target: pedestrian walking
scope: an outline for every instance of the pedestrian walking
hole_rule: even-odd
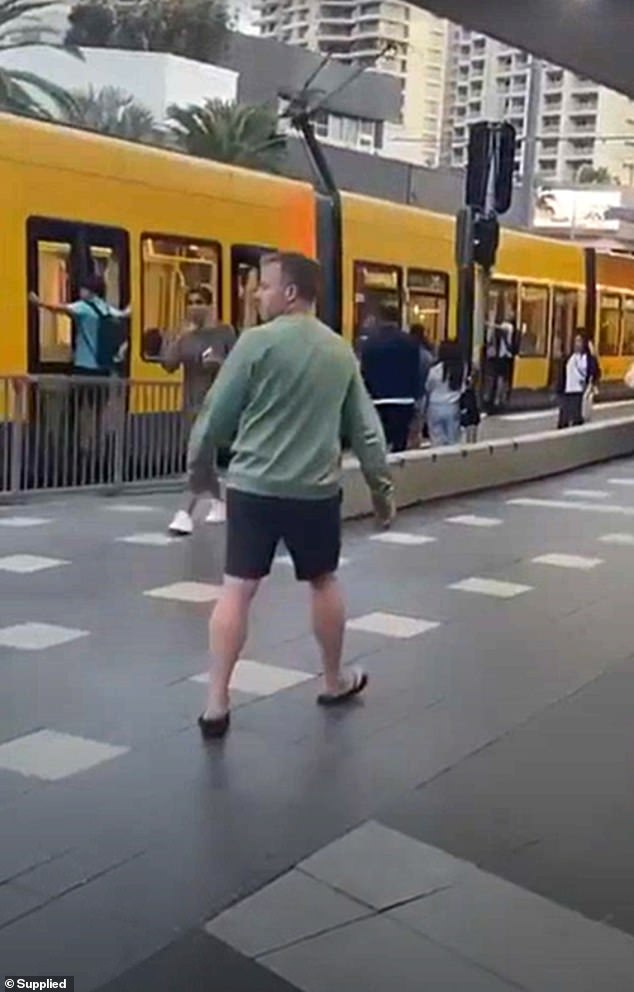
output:
[[[325,689],[317,701],[325,707],[340,704],[363,692],[368,676],[360,668],[343,673],[341,662],[346,610],[337,578],[341,541],[341,465],[342,437],[347,440],[360,461],[380,523],[388,527],[394,515],[393,491],[380,422],[364,387],[352,349],[312,314],[318,293],[319,264],[297,253],[277,253],[262,258],[258,296],[263,325],[242,335],[219,373],[191,433],[189,467],[195,473],[206,460],[211,446],[230,445],[233,452],[227,475],[227,541],[225,581],[210,622],[211,668],[207,706],[198,723],[204,739],[223,737],[230,724],[229,689],[231,676],[246,641],[250,607],[261,581],[269,574],[278,543],[283,540],[294,563],[296,579],[310,585],[313,632],[321,650]]]
[[[236,340],[235,332],[230,326],[215,323],[212,310],[213,297],[207,286],[201,286],[188,292],[186,324],[176,336],[166,336],[161,351],[161,365],[171,373],[183,368],[183,414],[185,427],[188,433],[207,393]],[[192,535],[193,529],[193,515],[200,500],[210,495],[213,499],[205,522],[220,523],[225,521],[225,507],[221,499],[220,486],[216,469],[216,454],[214,450],[189,477],[187,493],[183,504],[177,511],[168,529],[173,534],[180,536]]]
[[[421,370],[420,349],[417,341],[401,329],[398,308],[390,304],[382,304],[379,310],[379,325],[364,343],[361,352],[361,370],[364,381],[382,422],[388,447],[393,452],[403,452],[407,447],[410,426],[421,394]]]
[[[457,341],[445,341],[440,345],[437,365],[433,366],[429,373],[426,386],[427,410],[427,421],[432,446],[444,446],[458,444],[460,440],[461,422],[461,401],[466,382],[466,369],[460,345]]]

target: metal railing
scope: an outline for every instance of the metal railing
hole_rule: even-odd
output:
[[[0,497],[47,491],[79,490],[84,488],[114,490],[141,483],[158,484],[181,479],[185,471],[187,439],[191,420],[183,411],[182,383],[142,382],[117,378],[42,375],[0,377]]]

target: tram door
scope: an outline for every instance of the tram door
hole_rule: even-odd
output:
[[[105,444],[97,411],[101,411],[103,386],[75,388],[73,355],[76,332],[70,316],[29,306],[27,328],[28,372],[38,377],[29,390],[27,465],[29,484],[34,487],[86,484],[104,481]],[[106,286],[106,299],[114,306],[123,307],[130,301],[128,233],[120,229],[35,217],[27,221],[27,260],[28,292],[35,292],[44,303],[61,306],[77,299],[82,279],[91,274],[102,275]],[[84,416],[84,434],[91,439],[80,477],[75,439],[81,432],[77,422]],[[130,348],[119,371],[126,375]]]
[[[571,354],[575,332],[578,326],[579,308],[579,295],[577,290],[569,289],[555,288],[553,295],[553,309],[552,334],[549,370],[549,388],[554,391],[558,386],[562,365],[567,355]]]

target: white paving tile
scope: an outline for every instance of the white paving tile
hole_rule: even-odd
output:
[[[465,526],[484,528],[491,528],[501,525],[503,521],[498,518],[474,515],[460,515],[448,518],[447,517],[446,522]]]
[[[50,518],[23,516],[15,515],[17,516],[4,517],[0,517],[0,527],[17,528],[24,528],[44,525],[51,522]]]
[[[221,594],[222,586],[193,581],[182,581],[162,587],[144,591],[144,595],[148,597],[192,603],[207,603],[217,600]]]
[[[117,538],[117,542],[143,546],[165,547],[177,543],[181,543],[178,538],[168,536],[170,535],[160,532],[149,532],[145,533],[139,533]]]
[[[10,741],[0,745],[0,768],[27,776],[31,776],[48,781],[56,781],[85,770],[126,753],[130,749],[45,729]]]
[[[609,515],[634,516],[634,507],[615,504],[606,504],[599,502],[550,499],[527,497],[522,497],[508,500],[506,504],[517,507],[581,511]]]
[[[128,513],[132,514],[137,513],[149,513],[158,512],[160,508],[158,507],[148,505],[136,504],[113,503],[112,505],[107,505],[103,507],[107,512]]]
[[[609,498],[610,494],[609,492],[604,490],[584,489],[568,489],[563,491],[563,495],[572,498],[595,500],[603,500]]]
[[[439,623],[407,616],[383,612],[374,612],[348,621],[347,626],[349,630],[382,635],[388,637],[403,639],[409,639],[423,634],[439,627]]]
[[[555,553],[550,553],[536,557],[531,561],[535,564],[542,564],[567,569],[585,570],[588,571],[593,569],[602,564],[604,560],[597,558],[593,558],[569,554]]]
[[[392,531],[373,535],[370,540],[382,543],[404,546],[420,546],[436,542],[436,538],[424,535],[411,533]]]
[[[0,628],[0,646],[3,646],[32,651],[42,650],[69,642],[90,635],[87,631],[43,623],[33,622],[26,622],[8,627]]]
[[[503,599],[510,599],[525,593],[531,591],[531,586],[496,580],[477,577],[472,577],[453,584],[449,586],[450,589],[495,597]]]
[[[56,559],[27,554],[17,554],[0,558],[0,570],[20,574],[28,574],[64,565],[71,564],[66,560]]]
[[[634,546],[634,533],[617,533],[613,534],[608,534],[599,538],[599,541],[603,543],[620,546]]]
[[[232,690],[236,690],[253,696],[265,697],[315,678],[314,675],[301,671],[274,666],[251,660],[241,659],[237,665],[231,683]],[[193,677],[189,680],[198,683],[207,683],[209,678],[208,672]]]

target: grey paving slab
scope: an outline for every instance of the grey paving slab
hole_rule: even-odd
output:
[[[305,992],[333,992],[338,989],[347,992],[384,992],[396,988],[403,992],[418,992],[425,988],[439,992],[509,992],[518,986],[502,980],[422,937],[418,936],[385,918],[375,917],[339,929],[262,958],[261,963]]]
[[[245,958],[224,944],[201,932],[193,932],[180,937],[167,947],[100,988],[99,992],[174,992],[206,992],[213,987],[232,992],[296,992],[296,988],[258,964]]]
[[[375,822],[369,822],[329,845],[299,865],[301,871],[376,909],[383,909],[409,899],[427,894],[451,884],[464,873],[470,871],[470,866],[435,849],[427,847],[398,832],[390,830]]]
[[[386,808],[380,819],[390,826],[445,849],[519,885],[634,934],[634,910],[630,872],[624,867],[632,863],[634,848],[631,826],[634,807],[631,785],[631,756],[634,746],[631,704],[634,687],[634,669],[626,667],[605,673],[568,698],[554,704],[483,751],[458,764],[441,777]]]
[[[573,912],[483,872],[472,871],[450,888],[391,911],[389,917],[399,922],[533,992],[560,992],[566,988],[579,992],[595,992],[599,988],[617,992],[630,992],[634,973],[634,939],[611,928],[594,923]]]
[[[45,902],[45,897],[13,883],[0,884],[0,928],[34,910]]]
[[[21,888],[49,899],[54,898],[76,887],[81,886],[104,874],[142,855],[144,851],[142,844],[132,844],[127,847],[121,845],[116,855],[112,849],[98,844],[86,845],[76,848],[71,852],[53,858],[19,875],[15,881]]]
[[[17,576],[0,572],[3,627],[30,621],[90,631],[90,637],[36,651],[1,649],[0,742],[27,735],[44,728],[131,751],[50,785],[12,772],[0,773],[0,877],[22,887],[30,873],[30,893],[61,903],[62,922],[54,934],[61,944],[77,924],[109,928],[109,918],[126,918],[133,938],[113,971],[105,967],[110,930],[96,941],[94,968],[82,963],[83,981],[95,983],[124,970],[168,940],[252,893],[369,817],[405,815],[407,831],[532,888],[595,916],[630,926],[631,899],[624,867],[634,856],[626,756],[632,749],[624,727],[633,689],[627,681],[614,682],[571,722],[540,722],[564,700],[607,672],[622,679],[632,672],[629,630],[613,618],[627,615],[632,565],[625,549],[597,543],[602,534],[623,530],[622,523],[598,514],[551,513],[507,506],[508,492],[455,499],[401,514],[397,530],[436,538],[427,546],[391,546],[367,539],[375,532],[367,521],[346,526],[344,582],[351,616],[386,611],[441,622],[441,627],[408,641],[351,631],[346,646],[346,662],[360,657],[372,676],[368,696],[345,712],[322,714],[314,704],[317,682],[309,682],[236,709],[231,737],[219,748],[203,748],[194,728],[205,688],[183,681],[206,668],[209,605],[153,599],[142,592],[185,581],[217,585],[223,572],[224,528],[198,528],[195,539],[162,546],[129,545],[116,539],[136,533],[162,533],[178,497],[141,497],[150,513],[110,512],[95,498],[15,511],[50,517],[51,525],[0,529],[0,557],[27,555],[69,561],[69,566]],[[284,669],[318,673],[320,659],[309,635],[308,595],[281,566],[258,596],[245,657]],[[507,603],[449,592],[446,585],[473,576],[536,586],[532,593]],[[614,465],[520,488],[517,493],[558,497],[563,488],[607,489]],[[532,737],[522,737],[508,767],[501,760],[487,773],[469,759],[480,748],[489,758],[535,720],[549,746],[536,747]],[[602,567],[589,574],[532,566],[531,559],[550,552],[604,558]],[[43,944],[50,919],[47,906],[15,924],[19,947]],[[445,516],[489,516],[503,521],[493,530],[448,525]],[[0,957],[10,948],[11,925],[0,936]],[[623,486],[617,501],[634,503],[634,493]],[[632,463],[617,468],[634,476]]]
[[[150,955],[174,939],[174,931],[168,926],[153,928],[149,924],[135,925],[128,919],[105,913],[94,903],[88,887],[75,890],[20,918],[10,926],[0,929],[0,958],[5,975],[74,975],[75,987],[83,992],[89,992]]]
[[[369,914],[368,908],[344,896],[318,881],[298,871],[293,871],[284,875],[249,898],[230,908],[206,924],[205,931],[250,957],[257,957],[322,932],[328,931]]]

